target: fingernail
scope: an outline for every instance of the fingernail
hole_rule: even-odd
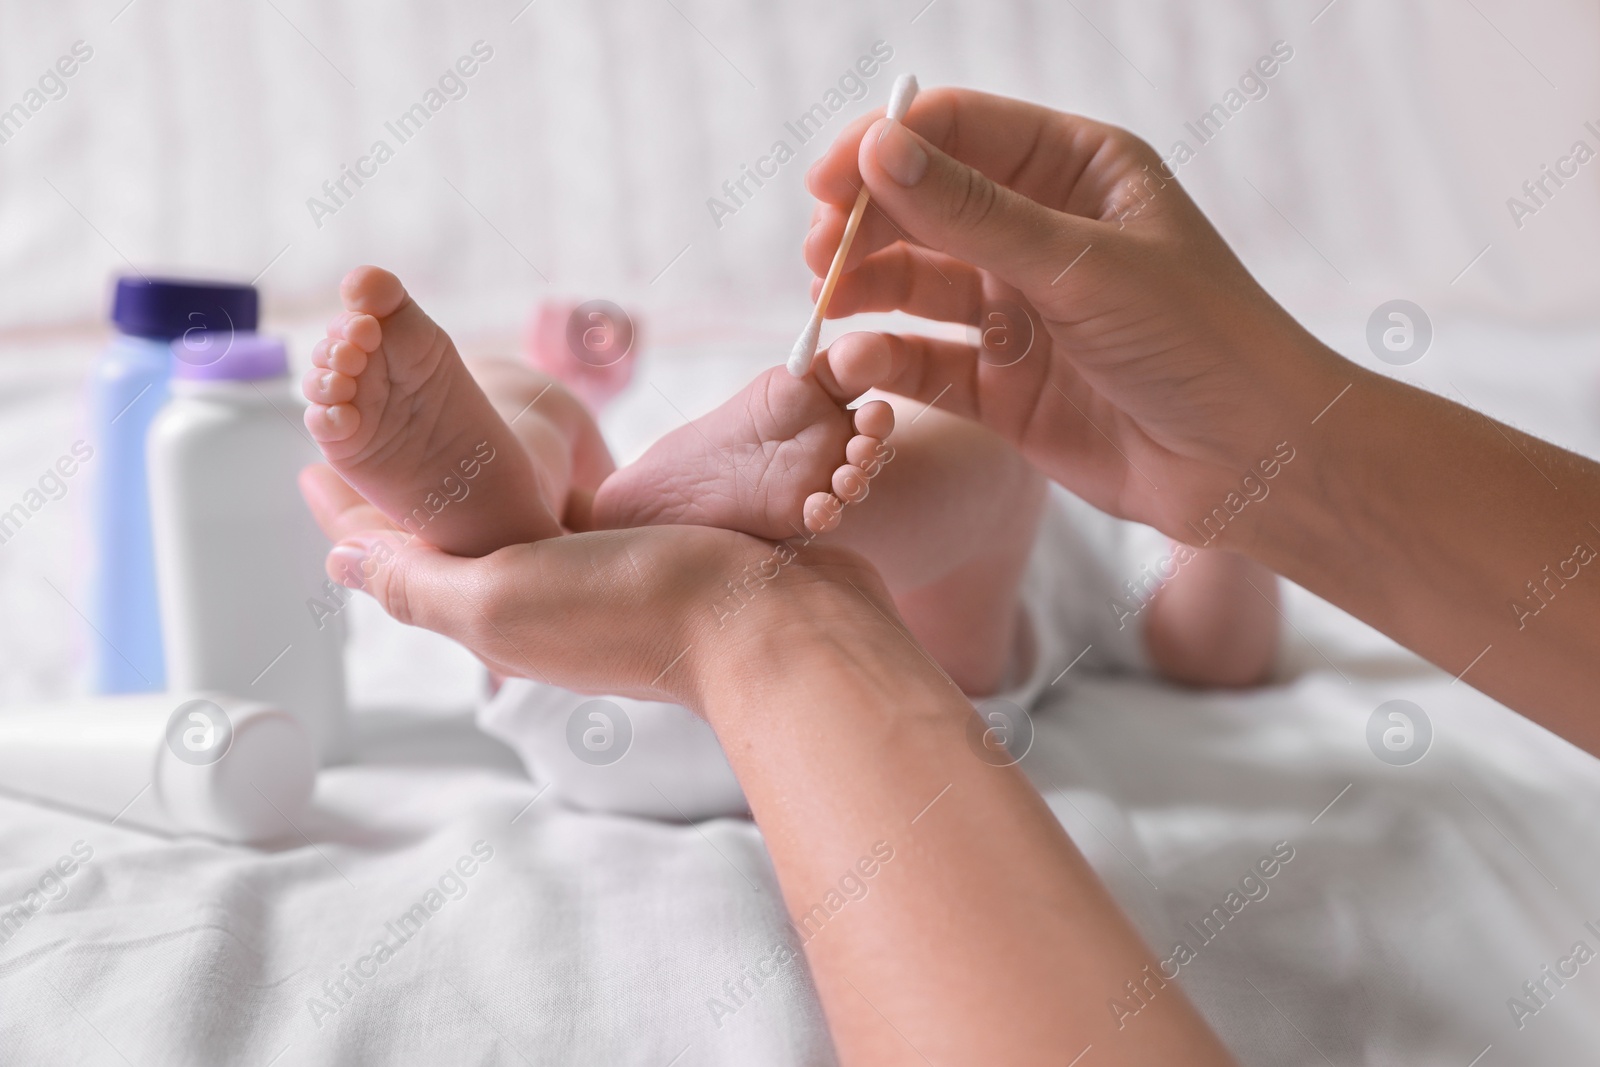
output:
[[[878,163],[891,179],[905,187],[915,186],[926,173],[929,161],[927,154],[911,133],[902,123],[892,120],[886,120],[879,134],[876,149]]]
[[[344,543],[334,547],[329,553],[330,569],[336,581],[347,588],[360,589],[365,585],[364,565],[368,557],[366,549],[359,544]]]

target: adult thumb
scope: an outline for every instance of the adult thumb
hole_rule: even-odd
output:
[[[901,122],[885,119],[874,125],[863,138],[859,153],[860,170],[875,203],[911,240],[986,270],[1026,293],[1038,293],[1092,243],[1093,221],[1053,210],[990,179],[981,172],[944,153]]]

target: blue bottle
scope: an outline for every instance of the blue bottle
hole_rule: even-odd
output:
[[[150,423],[167,399],[172,357],[171,342],[184,335],[215,337],[257,329],[258,297],[254,286],[125,276],[118,280],[111,313],[117,334],[91,371],[88,402],[95,467],[90,508],[92,526],[89,606],[90,690],[101,695],[163,690],[165,674],[147,490],[146,436]]]

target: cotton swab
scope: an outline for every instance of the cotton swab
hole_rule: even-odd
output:
[[[816,352],[826,310],[843,270],[844,264],[869,202],[869,192],[864,184],[859,192],[839,245],[821,289],[810,320],[791,352],[787,364],[788,371],[796,378],[804,377],[809,371]],[[887,113],[892,121],[903,121],[918,91],[918,84],[914,75],[908,73],[899,76],[893,86]]]

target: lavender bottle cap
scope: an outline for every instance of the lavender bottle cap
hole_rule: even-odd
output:
[[[277,337],[253,333],[235,333],[228,331],[190,331],[172,342],[171,347],[174,355],[173,374],[176,379],[192,381],[250,381],[284,377],[289,372],[285,343]]]

